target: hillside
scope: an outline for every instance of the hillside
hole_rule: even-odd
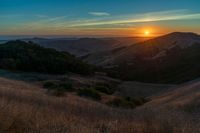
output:
[[[133,97],[150,97],[162,94],[166,92],[172,88],[173,88],[177,85],[167,84],[155,84],[147,83],[132,81],[125,81],[120,84],[119,83],[118,89],[119,87],[119,91],[118,95]]]
[[[89,63],[93,63],[95,59],[97,59],[101,61],[95,64],[103,66],[118,64],[124,62],[133,63],[135,58],[137,57],[144,58],[154,58],[162,56],[166,54],[166,52],[177,47],[181,48],[182,49],[187,48],[193,45],[193,44],[200,43],[200,36],[194,33],[188,33],[174,32],[169,34],[158,37],[157,38],[149,39],[143,42],[135,43],[133,42],[131,46],[118,48],[111,50],[101,52],[88,55],[84,60],[88,61]]]
[[[133,80],[145,82],[164,83],[180,83],[194,79],[200,76],[199,71],[200,71],[200,67],[198,59],[200,58],[199,52],[200,48],[200,36],[196,34],[192,33],[182,33],[176,32],[174,33],[168,34],[157,38],[151,39],[141,43],[137,43],[127,47],[123,47],[120,49],[93,54],[84,57],[84,60],[92,64],[103,66],[105,68],[110,68],[108,71],[110,74],[112,76],[127,80]]]
[[[152,101],[147,103],[145,106],[146,107],[161,109],[173,109],[181,111],[184,111],[190,114],[190,115],[194,115],[196,116],[192,119],[197,119],[198,121],[200,117],[199,113],[200,109],[200,103],[199,96],[200,98],[200,93],[199,86],[200,88],[200,83],[199,79],[197,80],[196,80],[185,83],[173,88],[162,94],[155,96],[152,97]]]
[[[44,48],[38,45],[31,42],[15,41],[10,41],[8,42],[0,45],[0,68],[15,71],[21,71],[38,72],[56,74],[63,74],[69,72],[71,72],[83,74],[89,74],[92,72],[92,68],[87,64],[77,59],[73,56],[66,52],[59,52],[53,49],[50,49]]]
[[[180,104],[181,103],[186,103],[188,105],[198,104],[197,100],[194,99],[198,97],[198,86],[195,84],[181,88],[177,87],[177,89],[152,99],[152,101],[136,109],[128,110],[117,108],[112,108],[92,100],[79,97],[70,92],[61,97],[49,96],[44,89],[36,85],[19,81],[0,78],[0,119],[2,120],[0,123],[0,132],[18,132],[22,133],[29,132],[48,132],[52,133],[61,132],[65,132],[82,133],[83,131],[88,133],[99,132],[116,132],[121,133],[125,132],[129,133],[133,132],[136,133],[159,132],[168,133],[176,129],[176,132],[180,133],[189,132],[198,133],[198,121],[192,121],[192,118],[197,118],[198,113],[183,112],[184,110]],[[176,111],[172,108],[166,108],[165,103],[167,101],[172,101],[168,104],[176,107]],[[190,100],[186,99],[190,98]],[[181,119],[177,118],[181,117]],[[179,104],[172,104],[177,103]]]

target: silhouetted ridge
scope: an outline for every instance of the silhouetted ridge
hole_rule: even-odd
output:
[[[63,74],[68,72],[72,72],[82,74],[88,74],[92,73],[92,69],[91,66],[77,59],[73,56],[66,52],[61,52],[54,50],[56,49],[45,48],[34,43],[30,42],[26,42],[18,40],[14,41],[10,41],[4,44],[0,45],[0,68],[4,69],[21,71],[38,72],[48,73],[57,74]]]
[[[193,39],[198,38],[200,38],[200,36],[198,34],[190,32],[174,32],[167,34],[163,36],[160,37],[169,37],[174,38],[172,37],[177,38],[195,38]],[[159,36],[158,38],[160,38]]]

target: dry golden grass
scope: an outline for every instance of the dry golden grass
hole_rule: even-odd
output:
[[[0,78],[0,132],[23,133],[38,133],[36,132],[45,133],[189,133],[198,132],[198,128],[194,124],[186,115],[179,114],[168,111],[163,111],[163,113],[158,114],[158,110],[141,108],[134,110],[113,109],[97,102],[82,98],[79,97],[72,94],[68,94],[64,97],[56,97],[47,95],[43,89],[36,86],[19,81],[10,80],[2,78]]]

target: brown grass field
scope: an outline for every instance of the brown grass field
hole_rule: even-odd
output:
[[[10,80],[11,79],[0,78],[0,132],[7,133],[7,132],[12,133],[196,133],[200,132],[199,125],[199,119],[192,119],[197,117],[197,116],[182,110],[168,106],[162,108],[163,100],[165,96],[157,97],[145,105],[136,109],[130,110],[112,108],[100,103],[87,99],[79,97],[71,93],[65,94],[65,97],[58,97],[47,95],[44,89],[32,84],[26,83],[22,81]],[[160,98],[161,102],[157,102]]]

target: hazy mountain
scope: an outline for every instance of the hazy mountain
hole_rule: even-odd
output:
[[[146,40],[150,38],[134,37],[115,37],[113,38],[59,38],[55,39],[37,38],[27,39],[23,39],[21,40],[28,41],[32,41],[39,44],[44,47],[49,48],[53,48],[59,51],[65,51],[70,53],[76,56],[84,56],[91,53],[98,52],[102,51],[109,50],[120,47],[121,46],[128,46],[134,43],[140,42]]]

